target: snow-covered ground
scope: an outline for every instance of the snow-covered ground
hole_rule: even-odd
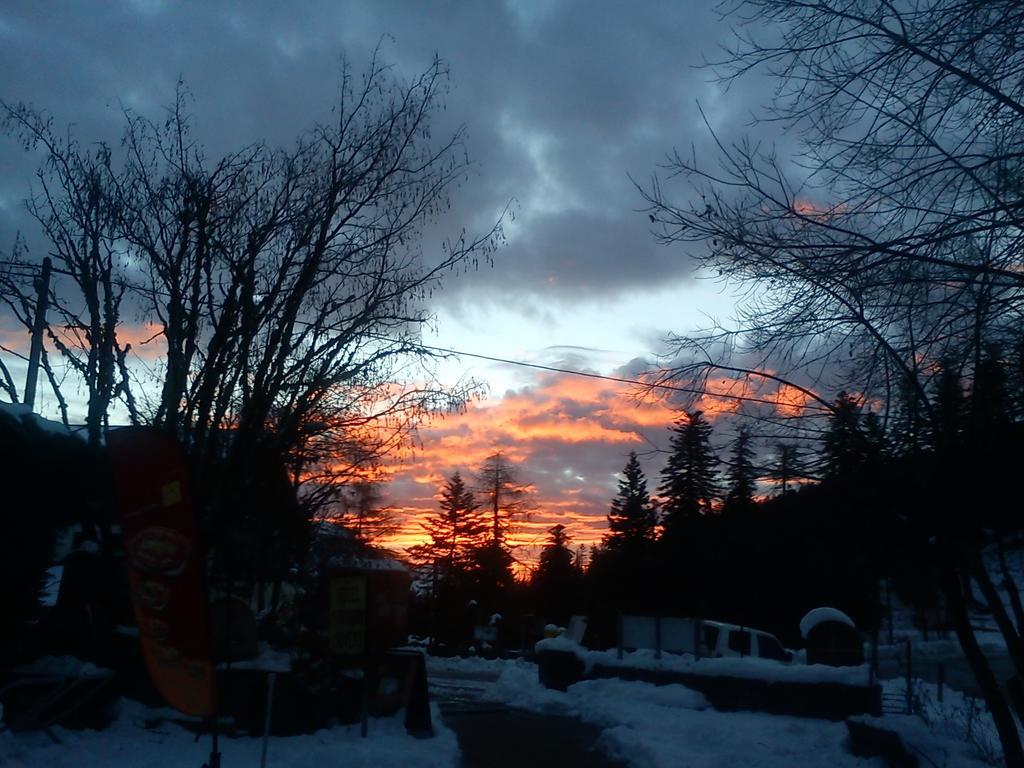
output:
[[[766,768],[800,766],[881,766],[882,762],[857,759],[845,751],[846,727],[841,723],[743,712],[723,713],[712,709],[701,694],[680,685],[655,686],[651,684],[610,679],[581,681],[564,693],[544,689],[538,682],[536,666],[523,662],[489,662],[502,667],[497,680],[480,690],[483,698],[536,712],[573,715],[602,729],[599,745],[606,753],[637,768],[761,767]],[[454,671],[458,664],[453,660],[444,660],[444,669]],[[472,661],[468,668],[479,673],[480,667]],[[431,661],[431,676],[436,672]]]
[[[104,731],[52,729],[62,743],[56,745],[43,733],[0,733],[0,766],[7,768],[79,768],[83,766],[102,766],[106,768],[180,768],[187,765],[197,768],[208,760],[212,738],[203,735],[197,743],[194,734],[176,724],[166,721],[148,729],[145,722],[172,715],[168,710],[154,710],[129,700],[120,700],[118,718]],[[433,714],[435,736],[430,739],[418,739],[406,734],[401,714],[391,718],[370,719],[368,738],[361,738],[359,725],[338,726],[308,735],[269,738],[267,765],[272,768],[326,768],[337,766],[348,768],[454,768],[459,765],[460,752],[454,733],[444,726],[436,707]],[[262,740],[258,738],[220,738],[223,768],[260,766]]]
[[[897,732],[912,751],[926,757],[921,762],[926,765],[972,768],[1002,765],[1001,751],[996,730],[981,700],[944,686],[941,702],[937,685],[915,679],[912,684],[914,697],[921,711],[914,715],[887,714],[880,718],[863,717],[855,719]],[[897,696],[905,695],[906,687],[903,681],[890,680],[882,682],[885,693]]]
[[[576,717],[600,729],[597,748],[635,768],[656,768],[834,766],[883,766],[881,761],[856,758],[848,752],[846,725],[823,720],[749,712],[718,712],[699,693],[678,684],[660,686],[616,679],[585,680],[563,693],[546,689],[539,684],[536,664],[520,660],[448,659],[428,658],[428,675],[435,695],[449,695],[546,714]],[[167,719],[174,714],[122,699],[116,721],[104,732],[53,729],[61,743],[55,744],[43,733],[0,733],[0,766],[7,768],[62,768],[83,765],[166,768],[202,764],[209,757],[210,737],[195,738],[194,734]],[[322,768],[339,765],[373,768],[455,768],[461,757],[455,734],[443,723],[442,707],[434,706],[435,738],[419,740],[405,734],[402,715],[370,721],[369,737],[361,739],[359,726],[338,726],[305,736],[270,738],[267,765],[279,768]],[[984,707],[970,697],[946,688],[940,703],[937,687],[915,680],[914,693],[924,715],[893,715],[859,720],[897,732],[926,765],[977,768],[999,764],[998,742]],[[260,764],[261,738],[221,738],[223,767]],[[92,671],[92,666],[63,657],[51,659],[34,671],[68,674]],[[903,681],[885,681],[885,692],[899,698],[905,691]]]
[[[699,693],[678,684],[661,686],[615,679],[586,680],[569,687],[565,693],[545,689],[538,682],[536,665],[521,661],[496,661],[429,658],[428,667],[432,685],[444,685],[444,679],[459,680],[463,694],[472,686],[478,699],[543,713],[575,716],[602,729],[598,747],[635,768],[761,767],[820,766],[883,766],[883,761],[856,758],[847,751],[847,729],[843,723],[749,712],[718,712]],[[946,690],[940,705],[935,687],[916,682],[915,694],[925,707],[925,717],[890,715],[862,720],[901,733],[913,750],[926,758],[921,763],[968,768],[998,765],[997,743],[989,719],[971,698]],[[887,693],[902,694],[902,682],[887,682]]]

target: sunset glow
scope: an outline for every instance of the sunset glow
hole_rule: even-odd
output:
[[[531,516],[518,522],[513,540],[517,546],[516,555],[523,564],[532,564],[549,528],[558,523],[566,526],[575,546],[597,544],[606,531],[606,514],[617,489],[618,476],[631,450],[637,451],[652,493],[656,489],[668,446],[669,428],[679,416],[679,406],[670,400],[651,395],[641,397],[637,386],[603,380],[552,373],[537,374],[532,384],[506,393],[500,399],[471,403],[465,412],[436,420],[420,431],[416,448],[400,463],[396,462],[385,470],[391,479],[387,487],[388,501],[402,520],[401,529],[387,544],[400,550],[424,540],[418,520],[425,513],[436,509],[441,485],[457,470],[471,483],[475,472],[487,457],[500,450],[516,467],[521,481],[530,487]],[[707,393],[697,399],[690,409],[701,409],[712,423],[739,410],[741,397],[759,397],[773,404],[782,415],[796,415],[808,404],[809,396],[794,387],[758,382],[758,388],[748,379],[717,378],[707,381]]]

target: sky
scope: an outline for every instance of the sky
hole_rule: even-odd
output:
[[[450,278],[429,304],[435,319],[423,342],[446,348],[606,375],[633,377],[663,354],[666,333],[692,331],[730,313],[733,297],[718,284],[696,273],[684,247],[655,244],[636,184],[646,185],[672,149],[712,157],[711,137],[697,107],[726,143],[742,133],[765,90],[755,77],[725,90],[700,63],[728,39],[729,27],[702,0],[630,3],[607,1],[533,0],[522,2],[168,2],[48,3],[9,1],[0,6],[0,98],[46,110],[59,127],[71,123],[79,139],[117,141],[124,107],[156,117],[182,78],[192,93],[198,134],[211,157],[253,141],[289,145],[300,132],[328,114],[343,55],[358,72],[376,47],[401,77],[425,71],[435,53],[450,64],[450,91],[435,130],[441,136],[464,124],[473,174],[453,197],[451,211],[426,234],[425,253],[459,230],[485,231],[507,207],[514,213],[494,265]],[[462,357],[443,361],[439,372],[446,381],[469,375],[485,382],[488,394],[465,412],[425,426],[407,463],[394,471],[386,499],[411,520],[399,544],[416,537],[415,512],[435,506],[439,484],[455,470],[470,476],[485,456],[499,449],[517,463],[522,481],[531,485],[536,513],[523,530],[523,541],[537,541],[556,521],[565,524],[577,544],[597,541],[627,453],[634,449],[655,486],[675,413],[666,402],[636,399],[631,387]],[[34,255],[43,253],[22,205],[39,159],[0,136],[0,254],[8,252],[17,231],[25,234]],[[0,316],[0,343],[19,345],[23,336]]]

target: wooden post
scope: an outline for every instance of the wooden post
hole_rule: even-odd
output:
[[[38,371],[42,349],[43,331],[45,324],[48,302],[49,285],[52,263],[50,258],[46,257],[43,261],[41,275],[36,284],[38,294],[33,323],[32,335],[24,398],[24,404],[33,410],[37,385]]]
[[[944,664],[940,662],[937,669],[937,697],[940,704],[943,700],[943,693],[945,678],[945,673]]]
[[[661,660],[662,636],[662,620],[660,614],[655,616],[655,658]]]
[[[912,644],[909,638],[906,641],[906,714],[913,714],[912,668]]]
[[[872,651],[869,675],[869,684],[873,685],[877,682],[879,659],[878,651],[879,631],[879,627],[875,625],[872,638]]]
[[[617,615],[617,657],[620,661],[623,657],[623,617],[621,611]]]
[[[266,768],[267,752],[270,728],[274,688],[276,677],[276,672],[269,672],[267,680],[267,698],[265,711],[264,730],[261,757],[261,768]]]

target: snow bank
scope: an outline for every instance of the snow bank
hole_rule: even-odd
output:
[[[60,676],[67,677],[80,677],[93,676],[113,670],[101,668],[90,662],[82,661],[72,656],[48,656],[41,657],[26,665],[19,667],[13,671],[17,673]]]
[[[818,765],[842,768],[871,764],[848,755],[844,747],[846,730],[842,723],[744,712],[721,713],[710,707],[702,694],[677,684],[657,686],[652,684],[611,679],[587,680],[573,685],[564,693],[546,689],[539,684],[533,664],[508,663],[486,696],[513,706],[538,712],[575,716],[602,729],[597,745],[607,754],[636,768],[731,767],[790,768],[797,765]]]
[[[624,653],[620,660],[616,650],[600,651],[587,650],[565,637],[540,640],[535,647],[536,651],[551,650],[574,652],[583,663],[588,673],[597,665],[607,668],[627,668],[711,676],[743,678],[774,682],[841,683],[851,685],[867,685],[870,673],[868,665],[845,667],[835,667],[824,665],[789,664],[754,657],[696,658],[691,656],[663,653],[658,659],[653,650],[645,649]]]
[[[960,768],[988,768],[1002,763],[1002,755],[997,732],[983,702],[947,686],[944,690],[943,702],[938,701],[937,686],[918,680],[913,680],[915,698],[920,702],[921,710],[919,715],[886,714],[881,717],[859,716],[850,719],[899,733],[904,744],[911,752],[923,757],[922,765],[956,766]],[[905,694],[905,682],[890,680],[882,683],[886,694],[901,696]]]
[[[286,652],[273,649],[268,642],[259,641],[258,646],[258,654],[255,658],[241,661],[233,661],[229,667],[234,670],[257,670],[271,672],[286,673],[291,671],[291,656]],[[221,663],[217,668],[222,669],[229,668],[227,663]]]
[[[811,610],[802,618],[799,625],[801,636],[805,641],[810,633],[816,626],[826,622],[835,622],[844,624],[854,629],[857,629],[851,618],[843,612],[837,609],[829,607],[820,607]]]
[[[16,404],[0,401],[0,415],[4,415],[26,424],[31,423],[44,432],[66,436],[72,434],[62,423],[46,419],[32,411],[26,404]]]
[[[429,666],[440,660],[456,678],[498,671],[495,682],[480,683],[479,700],[498,702],[538,713],[574,716],[603,729],[596,745],[611,756],[637,768],[778,768],[796,766],[854,767],[881,766],[882,761],[856,758],[846,752],[847,730],[842,722],[749,712],[718,712],[698,692],[677,684],[659,686],[614,678],[582,681],[562,692],[546,689],[539,682],[535,665],[526,662],[428,658]],[[946,687],[943,703],[937,701],[937,688],[915,681],[915,693],[924,703],[924,719],[917,716],[887,715],[881,718],[859,717],[854,719],[897,732],[912,751],[924,757],[921,764],[966,768],[982,768],[1000,764],[997,739],[983,704]],[[903,682],[885,681],[886,693],[902,694]]]
[[[426,655],[425,660],[429,678],[431,674],[451,672],[485,678],[496,679],[505,668],[507,664],[521,663],[533,670],[534,675],[536,675],[536,666],[525,662],[503,660],[499,659],[486,659],[482,657],[474,656],[464,658],[456,656],[450,657],[438,657]]]
[[[108,729],[103,731],[70,731],[59,728],[52,729],[63,743],[55,744],[43,733],[0,733],[0,764],[7,768],[79,768],[84,764],[116,768],[176,768],[202,765],[209,758],[210,738],[205,736],[196,743],[194,734],[168,721],[150,729],[144,727],[145,721],[153,718],[155,711],[129,700],[122,700],[120,715]],[[434,710],[435,738],[417,739],[406,734],[402,715],[370,721],[368,739],[360,738],[360,725],[340,726],[303,736],[273,737],[269,741],[267,765],[273,768],[321,768],[344,765],[348,768],[455,768],[459,763],[459,749],[454,733],[443,726],[439,714]],[[259,765],[262,740],[258,738],[221,738],[222,764],[226,767]]]

